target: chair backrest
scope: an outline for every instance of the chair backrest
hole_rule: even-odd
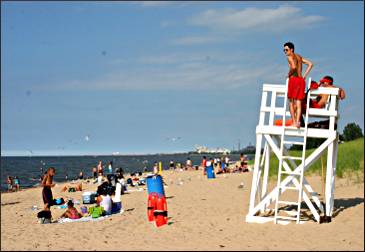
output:
[[[329,109],[330,99],[331,97],[332,96],[328,95],[326,103],[324,109],[327,110]]]

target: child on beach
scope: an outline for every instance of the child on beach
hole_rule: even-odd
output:
[[[65,212],[65,213],[62,214],[60,218],[67,218],[74,219],[78,219],[82,217],[82,214],[78,212],[76,208],[75,209],[74,204],[72,200],[69,200],[67,204],[68,208]]]
[[[19,179],[17,176],[15,176],[13,181],[14,185],[16,191],[19,191],[20,190],[20,186]]]
[[[7,179],[8,192],[11,192],[13,189],[13,181],[11,176],[8,176]]]
[[[44,210],[46,211],[50,211],[50,208],[53,204],[53,196],[51,188],[52,187],[56,186],[55,185],[53,182],[53,177],[55,173],[55,168],[53,167],[49,167],[47,171],[47,173],[43,178],[42,183],[41,183],[43,187],[42,193],[42,197],[45,205],[44,206]]]
[[[312,68],[313,64],[308,60],[303,58],[301,55],[294,53],[294,44],[290,42],[284,43],[284,52],[287,57],[289,67],[289,71],[287,76],[289,79],[288,88],[288,92],[287,96],[290,102],[289,104],[292,121],[292,126],[300,128],[300,121],[302,106],[301,104],[303,99],[305,98],[305,80],[307,76]],[[307,67],[304,75],[302,77],[302,65],[305,64],[309,67]]]

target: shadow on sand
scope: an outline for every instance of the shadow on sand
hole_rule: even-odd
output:
[[[16,202],[2,203],[1,202],[1,206],[12,205],[18,204],[21,202],[18,201]]]
[[[338,199],[334,199],[334,208],[332,217],[335,217],[340,213],[345,210],[349,208],[354,207],[360,204],[364,203],[364,198],[356,197],[356,198]]]
[[[332,216],[332,218],[334,218],[340,214],[343,211],[349,208],[354,207],[360,204],[364,203],[364,198],[356,197],[357,198],[338,199],[334,199],[334,206]],[[310,212],[306,211],[307,212],[302,212],[302,216],[308,219],[314,220],[314,218]],[[287,206],[279,208],[279,210],[285,210],[290,211],[295,210],[298,208],[295,206]],[[309,210],[309,209],[305,202],[301,202],[301,209],[304,210]],[[316,205],[313,201],[311,201],[314,206],[317,210],[319,210]],[[273,212],[270,214],[273,215]]]

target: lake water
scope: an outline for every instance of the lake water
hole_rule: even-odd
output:
[[[204,154],[157,154],[155,155],[142,155],[120,156],[71,156],[35,157],[31,156],[25,157],[1,157],[1,190],[3,191],[7,189],[6,182],[7,176],[18,176],[22,188],[26,188],[35,186],[38,184],[42,169],[45,171],[48,167],[52,166],[56,168],[56,174],[54,178],[55,182],[62,182],[66,181],[66,174],[69,180],[76,179],[80,171],[83,171],[85,177],[92,177],[92,167],[97,165],[100,159],[106,167],[109,161],[113,161],[113,168],[122,167],[125,173],[142,172],[146,167],[148,171],[152,171],[152,168],[155,161],[159,162],[161,161],[163,165],[163,169],[169,169],[169,164],[170,160],[184,164],[189,157],[192,161],[194,165],[200,165],[203,156],[212,157],[214,155]],[[231,154],[229,156],[231,161],[235,160],[239,160],[239,154]],[[223,156],[218,154],[214,157],[222,157]],[[252,158],[253,155],[246,155]]]

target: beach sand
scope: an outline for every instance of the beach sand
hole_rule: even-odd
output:
[[[55,224],[39,224],[36,215],[38,211],[32,211],[33,204],[42,208],[41,188],[34,188],[14,193],[2,193],[1,198],[1,250],[364,250],[364,184],[351,184],[347,179],[336,179],[334,215],[330,224],[320,224],[310,221],[300,225],[293,223],[286,225],[276,225],[271,222],[265,224],[245,223],[245,217],[248,210],[252,173],[218,175],[216,179],[208,180],[202,175],[202,171],[191,171],[177,172],[163,171],[164,181],[169,185],[165,189],[168,207],[169,224],[159,228],[147,221],[146,209],[147,205],[147,191],[137,192],[122,195],[124,213],[114,215],[102,221]],[[60,193],[61,184],[53,189],[54,197],[74,198],[81,201],[81,192]],[[317,192],[321,194],[321,180],[317,175],[307,178]],[[65,210],[52,208],[52,216],[57,219]],[[95,190],[96,185],[84,185],[86,190]],[[237,187],[243,182],[243,188]]]

